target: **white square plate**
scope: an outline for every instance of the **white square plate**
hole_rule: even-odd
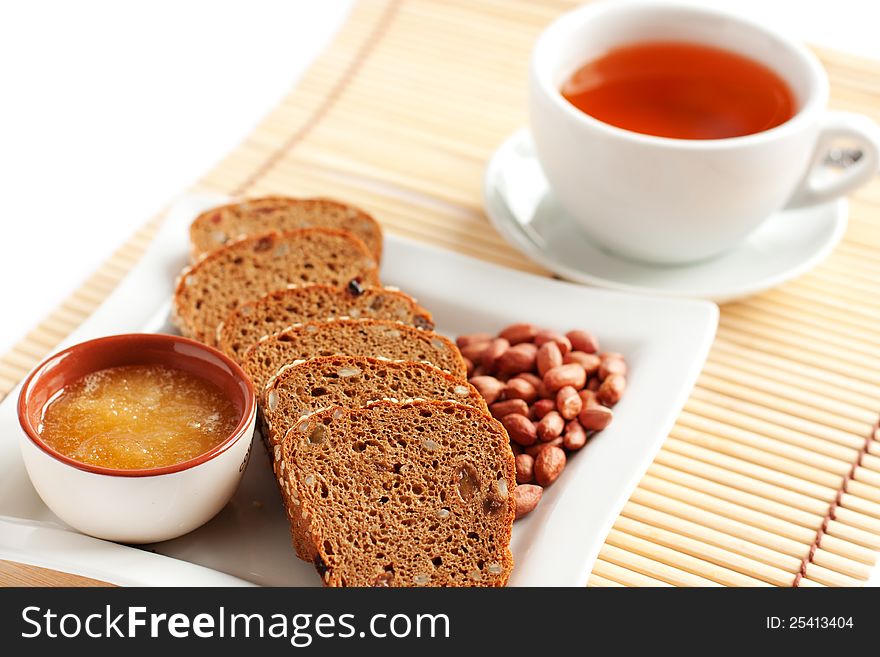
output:
[[[562,331],[584,327],[597,335],[603,348],[625,353],[630,366],[627,393],[615,409],[615,421],[572,458],[559,480],[547,489],[537,510],[514,525],[512,548],[516,564],[510,585],[584,585],[606,534],[670,430],[699,373],[715,334],[718,308],[710,302],[636,296],[588,288],[514,271],[391,236],[386,239],[382,279],[413,295],[434,314],[439,331],[451,336],[478,331],[494,331],[521,320]],[[68,528],[47,509],[30,484],[18,451],[17,388],[0,405],[0,558],[71,572],[123,585],[320,585],[312,565],[296,559],[290,545],[288,527],[270,470],[262,457],[252,459],[241,487],[229,505],[207,525],[179,539],[139,549],[87,537]],[[147,254],[96,312],[66,341],[65,345],[113,333],[171,331],[167,318],[174,279],[187,259],[187,225],[197,213],[224,200],[216,197],[188,196],[176,203]],[[255,449],[264,452],[258,437]]]

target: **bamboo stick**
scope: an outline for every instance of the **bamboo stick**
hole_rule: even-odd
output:
[[[606,579],[604,577],[597,575],[594,572],[590,577],[587,584],[588,587],[620,587],[624,586],[624,585],[614,581]]]
[[[593,569],[592,576],[598,575],[616,583],[622,586],[635,587],[670,587],[670,583],[628,569],[606,560],[598,559]]]
[[[699,462],[684,456],[661,450],[654,463],[677,471],[684,474],[727,486],[752,495],[775,501],[822,517],[828,511],[829,503],[820,499],[816,499],[793,491],[757,480],[726,469]]]
[[[869,451],[868,451],[860,457],[860,466],[876,473],[880,473],[880,458],[874,455]]]
[[[696,460],[727,469],[747,476],[751,478],[798,492],[829,503],[836,497],[837,490],[833,488],[819,485],[774,469],[729,456],[720,452],[709,450],[697,445],[685,442],[674,437],[668,437],[660,454],[672,452],[684,455]]]
[[[877,552],[867,547],[852,542],[845,539],[830,535],[826,533],[821,536],[817,546],[823,549],[870,566],[874,566],[877,562],[878,558]]]
[[[606,542],[600,552],[600,558],[614,564],[639,573],[651,576],[673,586],[715,587],[720,585],[716,582],[653,559],[627,550]]]
[[[738,359],[745,364],[762,363],[777,370],[781,373],[786,373],[792,382],[802,381],[801,385],[809,385],[810,380],[821,379],[841,391],[853,391],[870,400],[880,401],[880,386],[865,382],[856,380],[800,362],[788,360],[772,354],[760,353],[744,349],[740,349],[723,339],[718,339],[713,344],[712,357],[717,358],[719,354]]]
[[[880,306],[874,293],[861,290],[857,287],[839,284],[827,281],[820,276],[808,275],[795,280],[793,284],[810,291],[814,291],[834,298],[842,303],[845,302],[873,314],[878,312]],[[880,238],[880,234],[873,223],[867,223],[858,227],[862,231],[868,231]]]
[[[864,582],[855,578],[839,573],[833,570],[814,563],[809,563],[806,569],[806,575],[812,579],[827,586],[846,587],[850,587],[861,586]]]
[[[802,526],[806,528],[818,528],[822,520],[822,514],[804,511],[774,500],[767,499],[748,493],[664,466],[658,463],[653,463],[648,469],[648,474],[686,487],[741,506],[766,513]]]
[[[717,407],[738,413],[742,416],[751,417],[755,427],[758,432],[774,432],[773,425],[840,444],[851,445],[861,445],[864,441],[865,428],[861,425],[859,432],[845,431],[798,416],[794,416],[773,408],[747,401],[732,398],[720,393],[698,385],[692,392],[691,398],[706,402],[713,407]]]
[[[642,480],[640,487],[737,521],[771,532],[783,537],[798,541],[808,546],[813,542],[816,536],[816,531],[765,512],[740,505],[698,490],[691,489],[676,483],[648,474]]]
[[[842,493],[840,500],[840,508],[849,509],[880,521],[880,504],[857,496],[851,493]]]
[[[752,585],[757,586],[769,584],[780,586],[788,586],[793,579],[793,574],[741,554],[716,546],[711,542],[698,540],[666,529],[656,527],[622,515],[615,524],[616,529],[628,535],[644,539],[652,543],[670,548],[680,553],[689,555],[761,582],[752,584],[741,581],[736,585]]]
[[[880,551],[880,536],[860,528],[850,526],[844,523],[833,520],[828,522],[826,531],[828,535],[840,538],[876,551]]]
[[[835,511],[835,520],[844,524],[870,532],[880,537],[880,520],[859,512],[853,509],[840,506]]]
[[[28,335],[24,340],[20,341],[15,347],[15,350],[23,357],[37,361],[41,360],[47,351],[47,346],[31,339]]]
[[[717,563],[708,561],[679,550],[655,543],[644,538],[625,533],[613,528],[609,533],[607,543],[679,568],[720,584],[730,586],[768,586],[766,582],[731,569]],[[723,557],[715,553],[707,547],[705,551],[723,562]]]
[[[843,286],[858,290],[867,295],[875,295],[880,288],[875,280],[848,275],[832,267],[827,267],[824,262],[823,265],[814,270],[811,275],[815,276],[824,281],[843,287]],[[869,342],[875,342],[877,338],[871,335],[867,332],[861,332],[864,341]],[[857,216],[851,219],[851,221],[859,221],[860,219],[857,212]],[[836,333],[840,331],[837,326],[831,330]],[[866,218],[871,215],[866,214]]]
[[[718,337],[731,341],[745,348],[757,351],[777,354],[782,357],[795,361],[804,362],[816,367],[824,368],[844,376],[849,376],[872,384],[876,382],[876,371],[873,367],[875,363],[853,357],[842,357],[839,353],[831,354],[800,345],[794,345],[788,342],[770,340],[752,333],[741,332],[725,325],[720,325],[717,333]]]
[[[26,371],[18,366],[14,366],[5,361],[5,355],[0,361],[0,376],[1,376],[9,380],[12,384],[10,388],[14,386],[21,378]]]
[[[777,302],[769,304],[761,297],[755,297],[749,300],[748,307],[763,310],[768,306],[775,309],[772,314],[786,316],[795,319],[801,319],[816,327],[851,337],[856,340],[871,343],[877,338],[857,323],[847,322],[841,322],[835,323],[822,315],[818,315],[805,308],[790,308],[784,304]],[[862,270],[860,260],[845,255],[836,250],[821,266],[822,274],[826,276],[831,280],[836,280],[842,285],[852,284],[859,285],[869,289],[876,285],[876,277],[868,270]],[[785,315],[784,310],[790,310],[791,314]]]
[[[733,398],[768,407],[796,417],[800,417],[816,423],[829,425],[843,431],[858,435],[864,432],[866,427],[873,423],[864,417],[843,416],[824,410],[822,407],[767,395],[760,387],[756,388],[714,376],[704,370],[699,379],[699,385],[703,387]]]
[[[880,407],[880,395],[864,395],[860,391],[838,385],[837,381],[827,379],[824,372],[814,371],[812,378],[793,376],[791,371],[787,371],[777,365],[773,366],[754,358],[749,358],[750,352],[744,350],[736,354],[717,347],[713,351],[712,362],[722,371],[736,372],[747,375],[747,380],[756,377],[776,385],[794,389],[799,397],[809,391],[819,396],[820,401],[831,402],[865,410],[869,413]],[[880,344],[874,348],[880,351]]]
[[[822,549],[818,549],[813,552],[812,563],[826,568],[840,574],[853,578],[862,582],[867,581],[871,573],[871,566],[847,558]]]
[[[724,509],[706,510],[688,502],[684,502],[639,486],[629,501],[730,535],[768,548],[775,552],[795,557],[800,561],[808,556],[810,545],[817,536],[816,532],[807,532],[794,538],[790,538],[780,533],[777,526],[766,529],[756,526],[754,517],[732,518],[720,513]],[[876,553],[865,547],[826,534],[821,537],[820,547],[828,551],[871,566],[877,561]]]
[[[844,286],[858,291],[869,298],[877,295],[880,290],[876,280],[865,277],[856,276],[842,272],[834,267],[823,267],[814,270],[813,276],[829,285]],[[878,336],[873,336],[868,332],[858,330],[859,340],[870,343],[876,343]],[[830,331],[818,334],[819,338],[825,337],[829,334],[841,333],[853,338],[853,332],[847,331],[841,332],[839,328],[832,327]]]
[[[855,467],[853,479],[864,483],[874,487],[880,489],[880,473],[861,467]]]
[[[801,559],[774,551],[759,544],[682,519],[668,513],[649,508],[631,501],[623,508],[622,516],[651,527],[669,531],[746,557],[791,574],[798,572],[801,565]],[[617,528],[627,531],[626,525],[622,524]]]
[[[750,524],[739,519],[730,518],[716,511],[711,511],[640,486],[630,498],[630,502],[695,523],[702,526],[760,545],[769,549],[801,560],[809,554],[809,544],[816,534],[810,534],[797,540]]]
[[[852,479],[846,483],[847,484],[846,488],[848,492],[873,503],[880,504],[880,488],[875,487],[865,483]]]
[[[816,482],[826,486],[839,487],[843,482],[844,474],[829,473],[784,457],[779,456],[729,439],[721,438],[700,432],[683,425],[676,425],[669,435],[688,443],[701,446],[707,449],[731,456],[786,473],[812,482]]]
[[[865,441],[863,437],[840,432],[834,435],[835,440],[828,440],[824,437],[818,437],[786,427],[782,427],[751,416],[734,409],[714,404],[709,404],[697,399],[691,399],[686,406],[688,411],[705,418],[740,429],[753,435],[769,438],[849,463],[853,462]]]
[[[679,415],[679,423],[684,426],[731,440],[817,468],[839,475],[843,475],[849,472],[855,453],[851,454],[852,458],[848,461],[843,458],[834,458],[822,454],[818,454],[806,448],[778,440],[765,437],[742,430],[685,410]]]
[[[808,304],[816,304],[826,307],[830,313],[839,313],[861,318],[869,323],[880,321],[880,311],[869,307],[843,301],[832,293],[819,295],[805,289],[796,279],[785,286],[785,293],[789,295],[793,301],[798,301]],[[836,355],[838,350],[833,350]]]

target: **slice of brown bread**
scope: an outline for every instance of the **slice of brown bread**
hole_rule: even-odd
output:
[[[273,446],[281,441],[289,428],[301,418],[330,405],[357,408],[385,399],[400,401],[415,398],[442,401],[456,401],[489,412],[485,402],[477,390],[470,384],[428,363],[382,360],[370,357],[337,355],[314,358],[283,367],[268,383],[261,397],[263,417],[269,430],[268,443]]]
[[[363,241],[377,263],[381,261],[382,249],[382,234],[380,226],[371,216],[356,207],[328,199],[301,199],[277,196],[245,200],[214,208],[199,215],[191,224],[190,235],[193,259],[224,245],[241,236],[259,234],[273,231],[282,232],[301,228],[322,227],[344,230],[352,233]]]
[[[311,320],[326,320],[336,318],[369,318],[395,320],[420,328],[433,329],[433,320],[430,312],[418,305],[413,298],[396,289],[379,287],[362,287],[355,283],[343,289],[328,285],[314,284],[277,290],[243,304],[227,316],[217,329],[217,344],[220,349],[238,361],[242,358],[246,350],[260,338],[278,332],[291,325]]]
[[[362,242],[347,232],[323,228],[313,228],[279,233],[271,233],[243,238],[211,252],[191,267],[182,272],[175,289],[173,320],[183,334],[213,345],[216,341],[216,329],[229,313],[243,303],[290,284],[322,283],[344,288],[354,278],[362,285],[377,285],[379,281],[376,263]]]
[[[364,319],[339,319],[325,322],[306,322],[259,340],[246,351],[241,364],[260,394],[273,376],[285,365],[320,356],[342,355],[379,357],[391,360],[422,361],[427,362],[464,380],[467,374],[466,367],[455,345],[446,338],[434,332],[415,328],[396,321]]]
[[[282,445],[281,457],[286,465],[281,482],[288,496],[293,538],[299,539],[326,586],[505,586],[514,562],[509,547],[514,513],[515,466],[507,435],[500,423],[480,410],[453,402],[416,401],[405,403],[380,402],[366,408],[350,409],[334,406],[299,421]]]

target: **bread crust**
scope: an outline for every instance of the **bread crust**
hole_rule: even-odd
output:
[[[488,407],[480,394],[470,383],[429,363],[421,362],[384,360],[366,356],[333,355],[316,357],[284,366],[270,381],[260,395],[259,400],[268,434],[266,444],[273,446],[281,442],[291,426],[304,417],[332,405],[348,408],[359,408],[382,400],[399,401],[416,398],[439,401],[455,401],[488,413]],[[313,397],[311,388],[316,382],[322,389],[319,395]],[[371,378],[364,381],[364,374]]]
[[[362,285],[379,285],[378,267],[364,244],[348,232],[324,228],[307,228],[284,232],[274,232],[244,237],[206,254],[196,263],[182,272],[175,286],[172,320],[184,335],[213,346],[216,342],[216,329],[225,316],[240,305],[255,297],[296,282],[321,282],[341,286],[347,285],[352,279],[359,279]],[[332,268],[324,263],[328,255],[315,253],[318,247],[334,250]]]
[[[344,355],[382,357],[392,360],[425,361],[449,372],[458,378],[467,379],[467,368],[457,348],[448,338],[432,331],[420,330],[396,321],[364,319],[338,319],[324,322],[312,321],[293,326],[258,341],[248,349],[241,361],[241,365],[261,393],[280,368],[296,361],[322,355]]]
[[[219,349],[237,361],[241,361],[248,348],[258,340],[282,330],[294,324],[312,320],[322,321],[339,318],[365,318],[397,320],[416,327],[430,330],[434,328],[432,315],[407,294],[393,288],[352,286],[342,289],[323,284],[291,285],[286,288],[273,291],[242,304],[230,313],[217,329],[217,344]]]
[[[354,234],[365,244],[377,263],[381,262],[383,243],[381,227],[373,217],[355,206],[326,198],[296,198],[276,195],[239,200],[215,207],[202,213],[191,223],[190,230],[191,256],[194,262],[204,254],[243,236],[258,234],[271,231],[282,231],[305,227],[324,227],[345,230]],[[288,217],[280,216],[286,209]]]

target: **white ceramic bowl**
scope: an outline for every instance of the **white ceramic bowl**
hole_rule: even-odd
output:
[[[18,404],[19,420],[23,430],[20,441],[21,451],[28,474],[37,492],[46,504],[60,519],[81,532],[100,538],[127,543],[151,543],[175,538],[204,524],[222,509],[236,490],[249,460],[251,442],[255,427],[257,405],[252,385],[240,367],[225,355],[198,342],[177,336],[158,334],[132,334],[101,338],[70,347],[50,357],[33,371],[23,385]],[[60,390],[85,374],[110,367],[134,364],[159,364],[182,369],[215,383],[227,394],[242,417],[230,436],[211,450],[190,460],[166,467],[137,470],[114,469],[80,463],[54,450],[42,441],[37,430],[44,406]]]

